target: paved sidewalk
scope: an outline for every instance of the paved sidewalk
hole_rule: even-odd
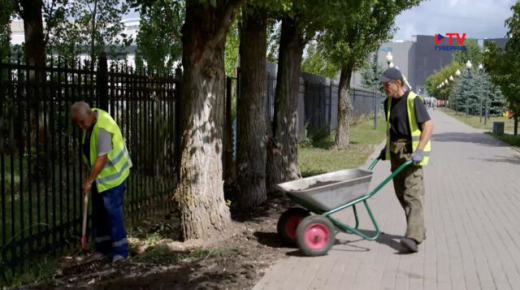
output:
[[[289,252],[288,258],[280,261],[272,267],[253,289],[397,289],[401,290],[432,289],[520,289],[520,154],[503,143],[438,111],[429,110],[435,125],[430,163],[425,169],[426,194],[425,215],[427,238],[417,254],[402,254],[399,240],[405,232],[406,224],[404,213],[394,194],[392,183],[388,184],[369,201],[383,235],[376,241],[365,241],[354,235],[338,234],[337,239],[349,243],[335,245],[327,255],[322,257],[299,257],[297,251]],[[389,162],[380,162],[375,169],[371,187],[378,184],[389,175]],[[373,230],[363,206],[358,212],[361,216],[360,229]],[[339,213],[343,221],[353,221],[352,210]]]

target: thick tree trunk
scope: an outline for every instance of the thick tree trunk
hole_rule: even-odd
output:
[[[275,107],[272,137],[268,143],[268,160],[267,164],[268,184],[268,190],[273,190],[275,184],[300,178],[301,176],[298,163],[297,146],[298,139],[297,132],[299,80],[302,56],[305,43],[301,36],[300,29],[293,18],[285,17],[282,22],[278,69],[277,84],[275,98]]]
[[[24,0],[20,2],[23,9],[23,13],[22,17],[24,22],[25,46],[26,62],[29,65],[44,67],[45,66],[46,60],[45,44],[43,31],[42,8],[43,4],[41,0]]]
[[[241,76],[240,80],[241,92],[238,104],[237,151],[237,181],[240,191],[239,200],[239,208],[243,210],[255,207],[267,200],[266,189],[266,146],[267,122],[266,118],[267,102],[266,44],[267,40],[267,13],[258,10],[252,13],[244,13],[241,27],[240,42]]]
[[[236,9],[239,1],[219,1],[216,8],[197,1],[187,1],[186,18],[183,28],[183,69],[184,69],[181,100],[182,112],[181,128],[182,136],[180,151],[180,178],[175,194],[175,199],[179,205],[182,232],[184,239],[208,238],[225,229],[230,220],[229,210],[225,203],[223,194],[222,165],[222,155],[223,151],[222,140],[224,116],[224,88],[225,84],[224,63],[225,36],[236,14]]]
[[[335,149],[340,150],[344,150],[349,148],[350,126],[350,119],[352,112],[352,107],[349,94],[352,71],[351,67],[345,66],[341,70],[339,86],[338,90],[339,94],[338,101],[338,111],[337,115],[338,121],[337,120],[338,125],[335,138]]]

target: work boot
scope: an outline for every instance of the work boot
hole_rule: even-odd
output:
[[[412,239],[408,238],[403,238],[402,240],[401,238],[400,244],[411,252],[418,252],[418,246],[416,241]]]

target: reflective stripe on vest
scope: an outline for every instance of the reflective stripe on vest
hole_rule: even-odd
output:
[[[422,101],[422,98],[414,93],[410,91],[407,98],[407,112],[411,134],[412,150],[415,151],[420,143],[421,131],[418,126],[416,119],[414,107],[414,98],[419,97]],[[387,108],[387,130],[386,155],[386,160],[390,160],[390,116],[392,97],[388,97]],[[432,142],[428,141],[424,149],[424,158],[419,165],[426,165],[428,164],[431,148],[431,143]]]
[[[102,192],[120,185],[128,176],[132,165],[130,157],[120,130],[117,124],[109,114],[102,110],[93,108],[92,110],[98,112],[98,118],[92,132],[90,143],[90,160],[87,160],[85,155],[83,155],[83,159],[86,164],[91,167],[94,164],[97,157],[97,146],[99,134],[99,130],[102,128],[110,134],[112,138],[112,149],[107,155],[107,161],[102,170],[95,180],[96,187],[98,192]],[[86,131],[84,131],[82,144],[85,139]]]

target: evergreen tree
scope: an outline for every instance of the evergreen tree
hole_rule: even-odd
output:
[[[382,83],[377,79],[383,73],[385,69],[381,66],[377,60],[377,52],[375,52],[372,61],[369,62],[369,66],[362,70],[361,74],[362,78],[361,85],[364,88],[371,90],[377,89],[383,96],[385,94]]]

